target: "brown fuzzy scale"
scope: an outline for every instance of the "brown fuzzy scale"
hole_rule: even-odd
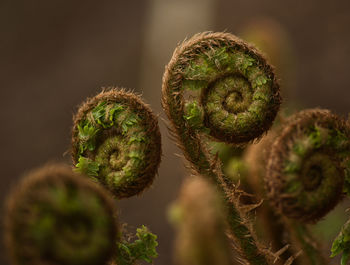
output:
[[[108,88],[92,98],[90,98],[80,105],[77,114],[73,117],[72,144],[71,156],[74,164],[78,163],[78,154],[79,146],[78,129],[77,125],[85,118],[87,113],[96,107],[99,103],[104,101],[108,103],[120,103],[130,107],[135,112],[142,115],[144,119],[142,123],[151,137],[149,146],[152,150],[149,151],[150,155],[147,159],[148,166],[137,176],[133,177],[133,182],[129,185],[125,187],[119,187],[110,191],[118,198],[125,198],[140,194],[152,184],[161,160],[161,137],[157,119],[148,105],[141,100],[141,98],[133,93],[127,92],[123,89],[113,88]],[[108,138],[119,133],[115,128],[109,128],[111,129],[104,130],[96,145],[98,145]],[[87,152],[89,158],[94,159],[94,152]]]
[[[112,257],[116,247],[115,243],[118,239],[119,230],[116,211],[112,197],[108,192],[99,186],[78,174],[73,172],[69,167],[59,164],[49,164],[28,174],[16,185],[11,193],[8,197],[5,205],[4,226],[4,237],[9,256],[12,264],[17,265],[63,265],[80,264],[77,259],[71,262],[59,260],[47,253],[43,254],[40,249],[35,249],[37,247],[27,234],[27,231],[23,230],[29,218],[38,214],[35,208],[32,208],[31,201],[36,200],[44,199],[42,192],[48,188],[70,186],[86,191],[99,198],[100,202],[104,207],[105,214],[109,215],[111,220],[108,235],[108,239],[109,245],[105,246],[99,257],[94,257],[89,261],[85,260],[84,264],[103,264],[107,264]],[[14,231],[22,230],[19,234]]]
[[[284,194],[285,186],[287,182],[285,178],[284,169],[286,160],[296,138],[301,134],[303,129],[313,125],[325,128],[329,128],[341,131],[350,139],[350,129],[346,121],[326,110],[318,109],[311,109],[302,111],[288,119],[284,128],[279,136],[275,141],[272,146],[267,165],[267,173],[265,178],[268,194],[271,200],[280,213],[303,222],[308,222],[312,223],[316,222],[335,207],[335,206],[342,197],[342,193],[344,178],[344,169],[338,159],[336,152],[330,148],[321,148],[318,152],[328,156],[337,170],[338,176],[333,176],[334,183],[337,183],[336,188],[332,193],[334,196],[328,198],[327,203],[319,206],[317,210],[309,212],[295,203],[292,195]]]
[[[258,61],[260,68],[264,70],[272,81],[272,89],[274,93],[274,100],[275,104],[268,109],[266,113],[266,118],[261,126],[252,127],[250,131],[240,135],[234,135],[218,129],[218,128],[210,128],[210,123],[205,116],[205,123],[210,129],[210,134],[215,138],[225,142],[238,144],[247,143],[255,140],[270,128],[279,109],[281,101],[278,82],[275,76],[273,67],[268,64],[264,56],[253,46],[243,41],[232,34],[220,32],[218,33],[205,32],[197,35],[179,45],[174,52],[172,58],[167,66],[163,77],[162,90],[162,105],[172,123],[175,130],[180,131],[185,122],[181,119],[184,112],[184,107],[183,96],[181,90],[182,83],[184,79],[183,73],[183,69],[199,54],[214,47],[229,47],[241,51],[248,54]],[[172,98],[173,103],[168,100]]]

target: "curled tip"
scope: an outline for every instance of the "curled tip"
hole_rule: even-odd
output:
[[[306,222],[315,222],[329,212],[337,203],[341,199],[344,186],[344,179],[346,172],[346,164],[349,158],[350,152],[350,130],[345,120],[327,110],[315,109],[309,109],[301,112],[291,117],[287,122],[279,137],[276,139],[272,146],[267,167],[266,182],[269,196],[280,211],[287,216],[293,218]]]
[[[68,167],[61,165],[49,165],[35,171],[26,176],[16,187],[7,200],[5,216],[5,239],[13,264],[22,265],[46,264],[55,265],[86,265],[107,264],[113,255],[118,232],[113,201],[102,188],[73,172]]]
[[[279,108],[281,101],[279,87],[275,77],[273,69],[256,49],[230,33],[203,33],[196,35],[179,46],[175,51],[171,60],[167,66],[163,79],[162,89],[163,93],[163,105],[169,117],[177,128],[184,126],[207,133],[219,141],[237,144],[243,144],[258,138],[271,127]]]
[[[74,125],[72,135],[72,155],[73,161],[78,171],[93,178],[108,188],[118,198],[129,197],[138,194],[151,185],[157,172],[161,157],[161,138],[157,119],[146,104],[137,95],[121,90],[111,89],[103,92],[88,100],[81,105],[74,119]]]

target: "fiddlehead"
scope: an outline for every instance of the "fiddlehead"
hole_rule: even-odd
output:
[[[218,141],[239,144],[247,143],[261,136],[265,131],[269,129],[276,115],[281,101],[278,86],[272,69],[255,49],[229,33],[204,33],[195,36],[177,48],[163,76],[162,103],[188,160],[192,162],[199,172],[203,173],[208,167],[205,156],[201,151],[201,143],[198,134],[203,133]]]
[[[349,167],[350,145],[350,127],[346,121],[326,110],[312,109],[301,112],[290,118],[281,134],[273,144],[267,168],[266,182],[270,197],[280,213],[297,220],[308,223],[314,223],[324,216],[335,206],[345,193],[349,194]],[[349,257],[348,228],[348,222],[343,228],[341,232],[334,242],[332,248],[333,256],[343,252],[342,264],[346,264]],[[302,238],[302,234],[297,236]]]
[[[348,160],[350,152],[350,131],[348,126],[344,120],[326,110],[313,109],[301,112],[290,118],[289,122],[272,146],[267,168],[266,181],[269,196],[272,200],[279,211],[286,216],[305,222],[315,222],[329,212],[337,203],[341,199],[346,171],[346,163]]]
[[[129,197],[140,193],[152,183],[160,162],[161,152],[161,139],[157,120],[147,105],[141,101],[139,97],[121,90],[114,89],[102,92],[93,98],[88,100],[81,105],[74,119],[74,123],[72,141],[72,156],[74,163],[79,171],[94,178],[99,182],[106,186],[118,198]]]
[[[279,88],[272,69],[258,51],[233,35],[226,33],[203,33],[195,36],[181,45],[176,49],[163,77],[162,96],[162,104],[172,124],[173,132],[187,159],[198,173],[209,178],[217,183],[223,194],[227,195],[226,200],[229,210],[229,221],[232,234],[239,246],[242,255],[252,264],[268,264],[267,256],[255,241],[245,216],[239,208],[238,195],[233,194],[234,199],[230,198],[223,176],[217,166],[213,167],[215,161],[208,151],[206,144],[203,140],[203,136],[207,136],[213,140],[242,145],[260,137],[271,125],[279,108],[280,102]]]
[[[297,256],[293,264],[298,264],[323,265],[328,264],[327,258],[323,255],[320,244],[317,243],[308,227],[284,216],[279,214],[273,206],[271,201],[266,198],[266,189],[264,189],[264,180],[266,177],[266,166],[271,148],[272,144],[279,134],[281,128],[278,126],[270,130],[267,135],[257,144],[248,147],[245,154],[244,160],[249,166],[249,178],[247,178],[254,191],[253,193],[257,198],[265,200],[262,206],[257,209],[257,224],[260,232],[268,238],[275,249],[280,249],[287,244],[291,247],[283,254],[282,259],[288,259],[291,255]],[[300,250],[302,250],[302,255],[296,255],[301,253]]]
[[[51,165],[33,172],[24,178],[8,199],[5,217],[5,238],[13,263],[20,265],[48,264],[57,265],[84,265],[107,264],[114,252],[118,232],[113,201],[100,187],[71,171],[68,167],[57,165]]]

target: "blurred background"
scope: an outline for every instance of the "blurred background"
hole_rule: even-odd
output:
[[[24,172],[50,161],[63,161],[70,163],[69,151],[72,116],[78,106],[86,97],[95,95],[104,87],[115,86],[128,88],[143,95],[144,99],[160,117],[163,145],[163,161],[153,187],[140,196],[119,202],[120,219],[135,227],[145,223],[159,238],[158,257],[154,264],[173,264],[172,247],[174,232],[167,220],[167,207],[176,198],[181,183],[186,174],[181,159],[175,155],[180,152],[169,138],[166,128],[165,116],[160,105],[161,83],[164,67],[170,59],[173,51],[179,42],[200,31],[227,31],[247,39],[256,40],[266,52],[277,67],[283,90],[285,106],[317,107],[328,108],[339,114],[347,115],[349,111],[349,98],[350,94],[348,76],[350,57],[350,2],[345,0],[326,1],[312,0],[249,0],[158,0],[100,1],[86,0],[82,1],[42,0],[0,0],[0,119],[1,123],[0,138],[0,160],[1,170],[0,201],[3,202],[9,190]],[[5,250],[1,246],[0,263],[6,265]]]

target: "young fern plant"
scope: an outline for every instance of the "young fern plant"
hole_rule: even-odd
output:
[[[139,194],[151,185],[157,172],[161,158],[161,138],[157,119],[148,106],[136,95],[117,88],[106,90],[83,103],[79,108],[74,118],[74,124],[72,132],[72,158],[76,170],[107,188],[118,199],[126,198]],[[151,233],[146,226],[137,229],[136,235],[137,239],[133,241],[123,237],[117,244],[117,248],[113,262],[119,265],[134,265],[137,261],[142,260],[151,263],[153,258],[157,257],[156,247],[158,244],[156,240],[157,236]]]
[[[264,201],[261,207],[257,210],[256,223],[258,230],[258,234],[273,246],[273,249],[280,249],[287,245],[290,247],[280,256],[280,264],[283,264],[291,256],[295,257],[293,265],[324,265],[329,264],[330,260],[322,252],[322,244],[316,241],[307,225],[291,219],[279,213],[273,205],[273,201],[268,198],[264,183],[267,174],[266,167],[273,142],[281,132],[284,126],[283,122],[275,125],[263,139],[259,143],[248,147],[244,154],[243,161],[248,169],[246,176],[248,182],[248,186],[256,198]]]
[[[72,134],[72,159],[77,171],[89,176],[109,189],[114,195],[118,199],[129,197],[139,194],[144,190],[151,185],[156,174],[161,158],[161,139],[157,120],[147,105],[136,95],[123,90],[111,89],[102,92],[96,96],[88,100],[82,104],[74,118],[74,124]]]
[[[25,176],[10,195],[7,200],[5,215],[5,242],[13,265],[42,265],[46,264],[59,265],[76,265],[83,264],[88,265],[107,264],[116,250],[116,243],[119,239],[119,230],[114,202],[105,190],[82,176],[74,172],[67,166],[53,164],[41,168]]]
[[[223,175],[216,157],[210,154],[208,141],[219,141],[242,146],[254,141],[263,135],[271,126],[279,108],[281,100],[277,81],[272,68],[258,51],[238,38],[228,33],[202,33],[194,36],[177,47],[164,73],[162,89],[162,104],[171,123],[171,129],[186,158],[196,172],[216,183],[224,199],[228,211],[227,220],[230,227],[230,236],[234,239],[238,252],[251,264],[272,264],[274,255],[257,241],[245,209],[254,207],[242,207],[239,199],[241,194],[230,180]]]
[[[273,143],[267,167],[266,182],[268,194],[279,213],[302,223],[315,223],[329,212],[349,191],[350,127],[348,122],[327,110],[317,109],[311,109],[297,113],[288,120],[281,133]],[[342,265],[348,262],[350,252],[349,235],[349,225],[347,222],[334,242],[332,249],[332,257],[343,252]],[[306,253],[308,255],[315,255],[312,251]]]

